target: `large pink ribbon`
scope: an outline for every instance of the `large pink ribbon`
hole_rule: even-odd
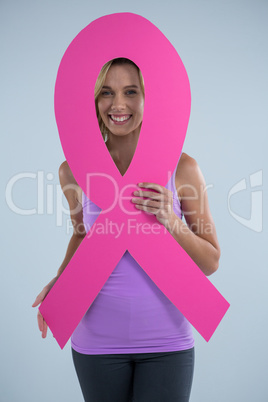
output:
[[[77,182],[89,199],[103,209],[90,231],[94,231],[95,224],[107,226],[107,220],[122,225],[123,230],[118,239],[112,231],[100,234],[92,232],[90,237],[85,237],[68,265],[39,308],[58,343],[63,348],[81,319],[93,302],[126,250],[128,251],[159,288],[182,313],[208,342],[230,304],[225,300],[184,250],[162,226],[157,234],[139,230],[129,232],[129,222],[135,220],[137,229],[143,225],[151,226],[157,222],[154,216],[136,210],[130,199],[139,182],[152,182],[165,186],[168,181],[170,172],[174,171],[184,142],[190,113],[190,87],[186,71],[177,52],[164,35],[150,22],[141,16],[129,13],[119,13],[102,17],[94,21],[81,31],[71,43],[63,56],[58,72],[55,90],[55,113],[61,141],[65,156]],[[141,69],[145,83],[145,106],[143,122],[135,154],[126,174],[122,177],[111,157],[102,138],[97,121],[94,100],[94,88],[97,77],[103,64],[116,57],[125,57],[134,61]]]

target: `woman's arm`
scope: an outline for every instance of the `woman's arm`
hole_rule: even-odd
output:
[[[83,214],[81,202],[82,192],[79,186],[78,186],[66,161],[61,164],[59,171],[59,178],[62,190],[68,202],[70,210],[70,214],[73,227],[73,234],[69,242],[64,260],[59,268],[56,276],[47,284],[36,298],[35,302],[33,303],[32,307],[37,307],[45,298],[55,283],[70,261],[86,234],[83,222]],[[38,309],[37,317],[39,330],[42,332],[42,337],[45,338],[47,334],[47,325],[39,310]]]
[[[205,180],[196,160],[183,153],[179,162],[176,174],[175,180],[178,196],[181,202],[181,209],[184,214],[187,225],[174,213],[170,216],[168,229],[173,236],[204,273],[207,277],[218,269],[220,256],[221,252],[217,237],[215,225],[210,211]]]
[[[71,221],[73,226],[73,234],[68,245],[65,257],[57,273],[57,277],[62,273],[70,261],[86,234],[86,231],[83,222],[82,197],[82,190],[78,185],[68,165],[67,160],[60,165],[59,171],[59,178],[61,187],[69,205]]]

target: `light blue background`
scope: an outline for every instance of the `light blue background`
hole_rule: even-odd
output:
[[[5,188],[15,174],[26,172],[44,172],[44,195],[53,190],[55,204],[58,181],[58,168],[64,159],[55,121],[53,108],[54,84],[60,60],[71,40],[91,21],[105,14],[127,11],[139,14],[147,18],[161,30],[176,48],[184,63],[189,76],[192,93],[192,111],[186,139],[183,150],[197,160],[207,182],[210,206],[215,223],[222,252],[219,270],[210,279],[232,306],[208,344],[196,331],[196,363],[191,402],[263,402],[268,400],[267,380],[268,336],[267,263],[267,239],[263,233],[267,229],[266,210],[257,207],[256,220],[263,221],[263,231],[257,232],[240,223],[232,216],[227,204],[229,192],[235,184],[245,178],[248,188],[232,196],[231,205],[232,212],[247,219],[257,204],[251,205],[251,191],[260,191],[263,197],[263,205],[267,204],[267,189],[264,185],[267,168],[267,103],[268,83],[267,29],[268,4],[265,0],[151,1],[137,0],[132,2],[120,1],[5,1],[1,2],[0,10],[1,54],[1,163],[3,195],[2,199],[1,256],[1,400],[5,402],[82,402],[82,396],[71,358],[69,342],[62,352],[49,331],[47,340],[42,340],[36,324],[37,309],[30,307],[36,296],[55,275],[64,257],[71,232],[67,233],[68,216],[64,215],[62,226],[57,226],[55,205],[54,212],[21,216],[11,211],[4,196]],[[21,208],[29,209],[37,207],[37,180],[24,178],[14,186],[12,195],[15,203]],[[250,174],[263,171],[263,184],[251,190],[249,182]],[[107,39],[113,47],[120,39],[111,32]],[[49,172],[53,175],[52,180],[45,178]],[[168,75],[164,78],[169,86]]]

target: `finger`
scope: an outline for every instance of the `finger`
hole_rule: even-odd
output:
[[[166,204],[163,202],[158,202],[147,199],[148,200],[139,200],[135,205],[136,208],[141,210],[155,214],[163,214],[163,216],[172,212],[173,208],[172,204]]]
[[[143,197],[147,197],[152,199],[159,200],[163,197],[163,194],[161,193],[145,191],[139,190],[140,191],[135,191],[133,194],[136,196]]]
[[[49,290],[48,290],[46,286],[36,298],[35,302],[33,303],[32,307],[36,307],[37,306],[43,301]]]
[[[144,205],[136,204],[135,206],[137,209],[142,210],[149,213],[156,215],[159,211],[159,208],[155,208],[146,206]]]
[[[39,329],[42,333],[42,338],[45,338],[47,334],[47,324],[44,319],[41,313],[38,310],[37,320],[38,318],[38,325]]]
[[[40,331],[42,332],[43,330],[44,325],[44,321],[43,317],[39,311],[38,310],[37,316],[38,326]]]
[[[150,188],[155,190],[159,192],[160,193],[164,193],[167,189],[164,187],[160,185],[155,183],[143,182],[144,183],[139,183],[138,186],[141,187],[146,188]]]
[[[141,205],[143,205],[147,207],[156,208],[157,210],[162,209],[163,209],[165,205],[161,200],[161,202],[150,200],[152,199],[148,199],[146,200],[141,200],[136,204]]]
[[[135,195],[152,197],[163,196],[165,197],[165,200],[169,200],[173,198],[173,192],[165,187],[158,185],[160,184],[150,183],[141,183],[144,184],[142,187],[146,187],[151,188],[154,190],[156,190],[153,192],[151,192],[146,195],[144,190],[136,190],[133,194]],[[157,191],[157,193],[155,192],[156,191]]]
[[[39,294],[36,298],[36,299],[32,305],[32,307],[36,307],[37,306],[41,303],[42,299],[41,300],[40,296]]]
[[[46,338],[47,334],[47,329],[48,327],[46,322],[45,321],[44,319],[43,321],[43,325],[42,338]]]
[[[173,201],[172,197],[168,194],[151,193],[147,192],[140,192],[139,196],[142,197],[147,197],[147,199],[139,198],[132,198],[132,202],[135,203],[139,203],[143,201],[153,200],[159,203],[164,206],[167,205],[173,205]]]

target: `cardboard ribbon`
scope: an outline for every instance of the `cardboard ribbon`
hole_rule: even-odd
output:
[[[162,225],[157,235],[137,229],[143,225],[152,225],[157,222],[154,216],[138,211],[130,201],[139,182],[152,182],[165,186],[168,181],[168,175],[175,169],[185,138],[190,112],[190,87],[186,71],[178,54],[166,37],[150,22],[141,16],[129,13],[119,13],[102,17],[94,21],[81,31],[71,43],[63,56],[58,72],[55,89],[55,112],[60,138],[66,159],[77,182],[89,199],[103,209],[90,231],[94,231],[94,225],[107,225],[107,220],[122,226],[123,230],[118,238],[110,231],[100,234],[95,232],[85,237],[66,268],[41,305],[39,309],[62,349],[94,300],[125,252],[127,250],[160,289],[208,342],[230,305],[221,295],[199,268]],[[142,72],[145,84],[145,104],[143,121],[137,148],[131,163],[124,177],[120,174],[107,149],[99,129],[96,115],[94,99],[94,86],[102,66],[108,61],[118,57],[127,57],[138,65]],[[136,223],[136,231],[130,230],[129,220],[133,229],[133,218]]]

